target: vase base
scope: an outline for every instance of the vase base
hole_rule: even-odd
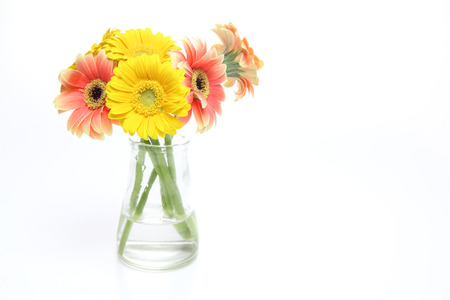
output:
[[[180,242],[145,242],[129,241],[122,255],[118,254],[119,259],[126,265],[139,270],[150,271],[166,271],[175,270],[186,266],[193,262],[197,256],[198,244],[195,240],[188,240]]]

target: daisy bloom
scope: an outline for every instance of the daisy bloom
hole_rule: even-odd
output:
[[[54,104],[60,113],[71,110],[73,111],[68,120],[67,127],[73,133],[80,137],[84,133],[94,139],[104,139],[104,134],[112,135],[112,122],[108,117],[109,109],[105,106],[106,98],[106,85],[110,80],[113,75],[113,62],[107,58],[103,50],[96,55],[89,54],[84,56],[78,55],[75,62],[76,70],[68,69],[61,71],[59,75],[59,80],[62,84],[61,89],[61,94],[54,99]]]
[[[258,70],[262,68],[264,64],[255,54],[254,56],[254,50],[250,47],[247,39],[245,38],[241,39],[239,35],[235,26],[231,23],[223,25],[217,24],[215,28],[211,30],[216,33],[223,44],[221,45],[214,45],[218,52],[218,53],[229,54],[234,53],[237,55],[242,53],[242,63],[247,66],[254,64]]]
[[[135,30],[133,29],[128,30],[124,33],[117,33],[117,35],[109,39],[105,45],[105,49],[109,59],[121,61],[144,54],[150,55],[155,54],[159,55],[161,62],[169,61],[171,57],[167,54],[169,50],[179,50],[180,48],[174,45],[175,42],[168,36],[164,37],[162,33],[153,34],[151,30],[148,28],[144,30],[140,29]]]
[[[241,39],[236,28],[231,22],[227,25],[216,25],[216,28],[212,29],[218,36],[222,43],[221,45],[215,45],[212,47],[225,56],[224,62],[227,66],[227,80],[224,84],[225,87],[232,87],[236,82],[238,89],[236,92],[236,100],[238,100],[245,96],[248,91],[253,95],[254,91],[253,85],[258,85],[259,81],[257,75],[257,71],[263,67],[263,62],[254,54],[254,50],[250,47],[246,38]]]
[[[109,28],[105,33],[102,38],[102,41],[98,44],[99,45],[95,44],[91,47],[91,51],[88,51],[94,54],[98,53],[101,50],[105,48],[105,46],[109,43],[110,39],[116,36],[121,31],[118,29],[113,29]]]
[[[183,69],[185,73],[185,79],[182,83],[191,89],[187,97],[188,102],[191,106],[191,109],[186,117],[181,117],[180,120],[184,125],[189,121],[193,111],[197,124],[197,132],[203,132],[209,129],[216,124],[217,118],[216,114],[221,115],[221,104],[225,99],[225,93],[222,85],[226,79],[226,65],[223,64],[223,55],[218,55],[216,49],[211,49],[207,51],[206,43],[198,39],[196,41],[196,48],[189,39],[182,40],[186,55],[185,57],[180,51],[171,51],[172,64],[174,68]]]
[[[243,59],[243,64],[248,66],[253,64],[256,66],[257,70],[260,70],[264,65],[263,61],[259,59],[255,54],[254,56],[254,49],[250,47],[248,42],[246,38],[244,37],[242,41],[243,42],[242,47],[242,52],[243,56],[242,61]]]
[[[241,49],[241,44],[242,42],[240,37],[235,26],[231,23],[223,25],[217,23],[215,28],[211,30],[216,33],[221,41],[223,45],[216,45],[212,46],[217,49],[218,53],[228,54],[233,52],[238,53]]]
[[[85,55],[92,53],[94,55],[95,55],[101,50],[102,50],[109,40],[111,38],[121,31],[118,29],[113,29],[109,28],[105,33],[102,38],[102,41],[97,45],[98,44],[94,44],[91,48]],[[68,68],[71,69],[72,69],[76,70],[76,66],[75,62]]]
[[[133,136],[136,132],[142,139],[165,137],[166,133],[173,135],[183,126],[176,116],[187,116],[190,106],[185,98],[190,90],[182,84],[184,76],[184,70],[173,70],[171,62],[161,62],[159,56],[144,54],[124,61],[120,61],[118,67],[114,69],[115,75],[107,85],[108,100],[106,104],[110,109],[109,118],[118,120],[124,131]]]

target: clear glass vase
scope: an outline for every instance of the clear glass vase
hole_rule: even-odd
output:
[[[117,252],[119,257],[125,264],[137,269],[161,271],[177,269],[190,263],[196,258],[198,247],[198,235],[196,217],[189,198],[190,179],[188,157],[189,140],[178,134],[174,136],[166,135],[165,139],[155,140],[131,140],[131,150],[130,176],[129,184],[122,208],[117,235]]]

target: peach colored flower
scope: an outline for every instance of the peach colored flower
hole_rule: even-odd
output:
[[[112,135],[112,121],[107,117],[110,109],[105,106],[106,100],[106,83],[109,82],[113,75],[113,61],[109,60],[106,55],[103,49],[96,55],[88,54],[83,57],[80,53],[76,59],[76,70],[70,69],[66,69],[60,72],[59,79],[62,85],[61,92],[54,100],[54,104],[60,113],[71,110],[73,110],[68,120],[67,125],[68,130],[80,137],[84,133],[94,139],[104,139],[104,134]]]
[[[246,38],[242,39],[239,35],[236,28],[231,22],[227,25],[216,25],[216,28],[212,29],[218,36],[222,43],[221,45],[213,45],[217,52],[224,55],[224,62],[227,66],[227,70],[226,73],[228,78],[224,85],[226,87],[231,87],[236,83],[238,90],[235,92],[237,100],[241,99],[248,92],[254,95],[254,90],[253,85],[258,85],[259,81],[257,75],[257,71],[263,67],[263,62],[254,54],[254,50],[250,47]]]
[[[222,85],[226,79],[226,65],[223,64],[223,55],[218,55],[215,49],[207,50],[206,42],[199,39],[195,40],[195,47],[189,39],[182,40],[186,56],[180,51],[170,51],[173,67],[177,69],[183,69],[185,73],[184,85],[191,89],[187,97],[188,101],[191,106],[188,116],[178,118],[185,125],[190,119],[193,112],[197,123],[197,132],[204,132],[212,128],[217,123],[217,116],[222,114],[221,104],[225,99],[224,89]]]
[[[226,23],[225,25],[217,24],[216,25],[217,28],[211,30],[216,33],[221,41],[223,45],[214,45],[218,53],[227,54],[234,52],[236,53],[240,52],[242,48],[241,46],[242,42],[237,30],[233,24],[229,22],[228,26]]]
[[[254,49],[250,47],[248,42],[246,38],[243,38],[242,43],[243,41],[242,48],[242,52],[243,56],[242,60],[243,60],[245,65],[249,66],[254,64],[256,66],[257,70],[260,70],[263,66],[264,65],[263,61],[259,59],[255,54],[254,56]]]

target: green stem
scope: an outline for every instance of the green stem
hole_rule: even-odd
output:
[[[167,168],[166,161],[165,163],[164,155],[159,147],[151,147],[148,152],[151,159],[153,165],[157,172],[160,179],[160,188],[161,198],[162,204],[164,211],[169,218],[171,218],[175,215],[173,204],[170,200],[171,194],[170,190],[164,182],[164,175]],[[151,144],[155,146],[160,146],[159,140],[150,138]],[[162,160],[157,158],[162,155]]]
[[[148,183],[143,192],[136,207],[130,207],[130,210],[135,210],[131,215],[132,220],[126,219],[126,223],[125,223],[118,249],[119,254],[122,255],[127,241],[132,227],[134,222],[136,222],[142,215],[143,210],[147,201],[149,192],[155,181],[157,176],[157,172],[153,169],[149,179]]]
[[[186,213],[184,209],[180,192],[177,185],[176,181],[172,176],[170,170],[171,169],[175,170],[175,164],[172,151],[167,150],[172,147],[166,147],[169,166],[166,162],[164,155],[159,148],[155,147],[149,152],[152,162],[155,167],[160,179],[160,183],[164,192],[162,195],[163,208],[165,208],[165,213],[170,217],[174,217],[182,220],[186,218]],[[191,238],[196,235],[196,230],[190,229],[196,225],[191,222],[182,222],[175,225],[175,227],[181,236],[186,239]],[[151,139],[152,145],[160,145],[158,140]],[[166,139],[166,144],[172,141]],[[191,225],[190,227],[187,223]]]
[[[119,255],[123,255],[124,249],[130,233],[133,223],[133,222],[128,219],[124,219],[126,220],[126,222],[123,228],[122,233],[121,239],[119,243],[118,250]],[[123,220],[124,216],[121,216],[121,222],[123,222]]]
[[[175,162],[173,152],[173,147],[171,147],[172,143],[172,136],[168,134],[166,134],[165,139],[165,145],[168,146],[166,152],[167,150],[167,159],[169,171],[171,176],[174,183],[176,183],[176,175]]]
[[[146,151],[144,151],[140,146],[138,149],[138,153],[136,162],[135,175],[135,180],[132,192],[130,198],[130,207],[132,210],[136,206],[136,202],[138,198],[138,196],[142,186],[143,172],[145,168],[144,165]]]
[[[178,188],[177,184],[173,180],[170,174],[169,168],[166,163],[164,155],[160,150],[155,147],[150,153],[151,158],[154,166],[158,166],[156,169],[160,178],[160,182],[164,185],[167,193],[166,196],[169,200],[173,206],[176,217],[180,219],[185,217],[185,213],[184,208],[182,204],[181,195]],[[154,141],[155,145],[159,145],[159,143],[152,139],[152,144]]]
[[[162,205],[165,213],[170,218],[184,219],[187,216],[183,206],[181,195],[176,182],[176,172],[173,147],[166,147],[167,158],[167,162],[164,154],[159,147],[151,147],[145,150],[139,148],[136,165],[135,181],[130,201],[130,219],[126,218],[118,248],[119,255],[122,255],[134,222],[136,222],[142,215],[150,191],[157,176],[160,180]],[[184,222],[175,224],[175,227],[181,236],[187,239],[197,236],[195,216],[192,216]],[[154,167],[147,184],[137,203],[137,199],[142,186],[144,166],[145,154],[148,153]],[[165,146],[171,146],[173,137],[167,134],[165,138]],[[159,146],[160,144],[157,139],[150,139],[152,145]],[[142,142],[148,143],[147,140]]]
[[[142,215],[142,213],[148,198],[148,195],[156,179],[157,175],[157,173],[155,169],[153,169],[149,179],[148,183],[141,196],[133,216],[133,221],[137,221]]]
[[[172,203],[169,199],[169,194],[165,185],[160,181],[160,190],[162,205],[164,211],[166,215],[170,218],[172,218],[174,215],[174,209]]]

